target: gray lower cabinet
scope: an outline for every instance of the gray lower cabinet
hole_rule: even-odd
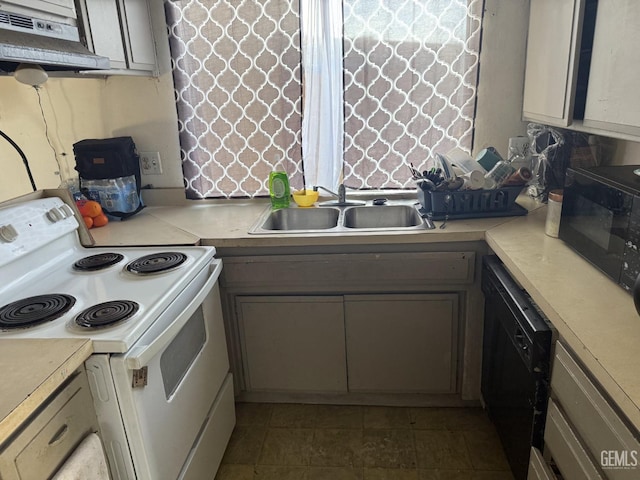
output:
[[[0,446],[0,479],[5,480],[46,479],[51,478],[59,468],[88,434],[99,431],[91,394],[84,367],[81,367],[66,383],[61,389],[52,395],[27,422],[18,431],[8,444]]]
[[[544,437],[544,463],[540,462],[540,453],[535,450],[530,460],[529,479],[546,478],[559,478],[581,480],[596,480],[600,479],[621,480],[640,479],[640,464],[638,460],[640,449],[640,433],[629,425],[627,421],[619,414],[616,406],[603,394],[599,385],[592,380],[590,372],[581,365],[573,352],[560,341],[556,343],[551,376],[551,396],[548,407]],[[561,475],[549,474],[549,465],[553,465],[555,470]],[[549,477],[535,475],[543,471],[552,476]]]
[[[314,392],[347,392],[347,382],[343,311],[343,300],[341,296],[241,296],[236,299],[241,338],[246,387],[248,391]]]
[[[349,392],[452,393],[456,388],[458,295],[454,294],[392,294],[388,295],[349,295],[344,298],[347,360]]]
[[[247,391],[325,393],[454,393],[457,385],[458,331],[458,294],[383,294],[303,296],[237,296],[236,303],[245,378]]]
[[[440,244],[318,246],[313,248],[230,249],[220,251],[225,263],[221,279],[227,336],[236,394],[243,401],[293,401],[325,403],[459,405],[461,400],[477,400],[479,396],[483,300],[477,266],[486,247],[484,243],[448,243],[449,252]]]
[[[550,466],[546,463],[542,455],[538,449],[532,447],[530,454],[530,458],[527,476],[527,480],[556,480],[556,477]]]

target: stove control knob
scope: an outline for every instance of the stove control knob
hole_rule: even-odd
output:
[[[16,240],[19,234],[15,228],[10,224],[0,226],[0,237],[5,241],[10,243]]]
[[[55,207],[47,211],[46,215],[49,220],[55,223],[56,222],[64,219],[65,217],[63,213],[59,208]]]
[[[60,208],[60,210],[65,218],[73,217],[74,215],[74,213],[70,206],[66,204],[63,204]]]

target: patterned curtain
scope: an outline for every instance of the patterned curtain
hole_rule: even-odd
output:
[[[268,175],[280,158],[293,185],[301,184],[301,63],[298,0],[239,1],[235,0],[165,0],[165,5],[174,76],[184,179],[188,198],[232,197],[268,195]]]
[[[227,197],[250,197],[268,194],[268,175],[280,157],[295,189],[302,187],[302,153],[301,144],[302,98],[299,0],[165,0],[177,104],[184,178],[188,198]],[[411,161],[417,169],[424,169],[435,152],[444,153],[455,146],[471,152],[483,0],[343,0],[344,132],[344,183],[355,188],[414,188],[407,166]]]
[[[422,171],[435,152],[444,153],[456,146],[470,153],[472,144],[483,0],[344,0],[344,86],[345,117],[344,162],[345,184],[359,188],[402,188],[413,187],[407,165],[411,162]]]

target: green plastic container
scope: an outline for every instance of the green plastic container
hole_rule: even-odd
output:
[[[272,171],[269,176],[269,189],[271,202],[273,210],[289,207],[290,201],[290,187],[287,173],[283,171]]]

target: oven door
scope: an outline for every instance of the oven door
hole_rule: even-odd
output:
[[[563,240],[576,251],[618,283],[621,281],[621,272],[633,201],[632,195],[593,179],[578,171],[568,170],[566,185],[564,191],[562,213],[559,234],[559,238]]]
[[[217,279],[223,266],[221,260],[214,260],[210,268],[204,269],[156,321],[128,353],[111,357],[111,369],[119,405],[137,479],[177,479],[187,460],[197,455],[193,450],[200,444],[201,430],[207,431],[210,413],[223,383],[229,372],[229,366]],[[234,416],[232,407],[224,409],[229,415]],[[234,418],[226,422],[233,429]]]

